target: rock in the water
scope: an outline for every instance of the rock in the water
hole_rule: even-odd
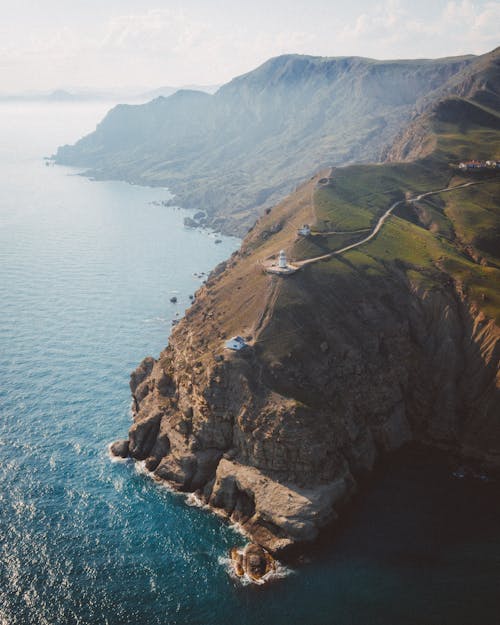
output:
[[[260,581],[268,573],[276,569],[276,564],[274,558],[263,548],[253,543],[249,543],[242,551],[234,547],[231,551],[231,559],[236,574],[241,578],[244,574],[250,579],[254,581]]]
[[[233,547],[230,552],[231,559],[233,568],[235,572],[238,577],[242,577],[245,573],[243,566],[243,552],[237,548]]]
[[[197,220],[190,217],[185,217],[184,220],[184,225],[189,228],[197,228],[203,225],[198,221]]]
[[[111,444],[110,450],[113,455],[117,457],[126,458],[129,456],[129,442],[128,438],[123,440],[118,440]]]

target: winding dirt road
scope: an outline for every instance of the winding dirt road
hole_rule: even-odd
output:
[[[391,205],[384,214],[380,217],[371,233],[366,237],[356,242],[335,251],[323,255],[300,261],[294,261],[293,265],[300,268],[319,261],[328,259],[360,246],[368,242],[375,237],[382,227],[385,222],[394,210],[400,205],[407,202],[413,203],[421,200],[426,197],[474,185],[481,184],[482,180],[477,182],[469,182],[459,185],[438,190],[422,193],[413,198],[400,200]]]

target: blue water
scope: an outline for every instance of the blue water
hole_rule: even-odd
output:
[[[449,466],[420,453],[402,455],[380,472],[333,541],[324,541],[305,563],[279,582],[264,588],[242,587],[228,576],[223,560],[230,546],[243,539],[207,511],[187,506],[184,499],[153,483],[130,463],[111,463],[107,443],[125,434],[130,424],[128,374],[146,354],[157,355],[167,342],[171,320],[186,307],[200,281],[192,273],[209,270],[237,247],[237,241],[226,237],[216,246],[213,234],[183,228],[185,212],[151,203],[169,198],[168,190],[138,188],[117,182],[91,182],[65,168],[45,166],[42,157],[93,128],[106,107],[45,105],[0,108],[0,624],[223,625],[227,623],[291,625],[411,624],[418,625],[492,625],[500,623],[500,498],[497,484],[451,479]],[[179,304],[168,301],[175,293]]]

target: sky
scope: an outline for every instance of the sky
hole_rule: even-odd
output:
[[[289,53],[335,56],[357,55],[378,58],[428,58],[486,52],[500,45],[500,0],[383,0],[379,2],[365,0],[95,0],[0,0],[0,93],[6,93],[63,88],[93,87],[102,89],[221,84],[254,68],[272,56]]]

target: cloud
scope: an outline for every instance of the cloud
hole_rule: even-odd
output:
[[[498,45],[497,26],[500,22],[500,2],[474,0],[450,0],[440,5],[429,0],[417,8],[411,7],[408,0],[382,0],[378,3],[364,2],[353,6],[325,3],[318,11],[302,9],[299,0],[296,9],[297,19],[275,19],[281,8],[272,6],[264,20],[256,14],[260,0],[256,0],[255,16],[243,19],[239,8],[235,5],[233,14],[195,11],[193,5],[174,6],[110,15],[104,20],[89,20],[80,26],[76,19],[69,25],[57,27],[49,21],[45,28],[20,29],[9,37],[8,26],[0,24],[0,64],[4,78],[3,89],[9,83],[15,88],[47,88],[83,84],[99,86],[149,85],[222,82],[251,69],[270,57],[289,52],[330,55],[356,55],[391,58],[435,56],[483,52]],[[356,6],[365,7],[356,14]]]
[[[500,21],[500,3],[496,2],[479,3],[469,0],[449,1],[436,16],[417,17],[398,1],[390,0],[384,4],[376,5],[372,10],[361,13],[353,23],[343,26],[338,35],[338,42],[353,53],[373,55],[373,50],[378,49],[379,53],[394,58],[394,52],[398,56],[421,56],[429,50],[433,50],[432,56],[466,53],[481,53],[498,45],[498,25]]]
[[[143,14],[124,15],[111,19],[108,25],[107,31],[100,45],[105,49],[135,49],[141,52],[155,53],[167,51],[177,53],[185,52],[199,44],[208,31],[207,25],[186,15],[183,11],[166,10],[151,10]],[[135,46],[140,46],[138,50]]]

